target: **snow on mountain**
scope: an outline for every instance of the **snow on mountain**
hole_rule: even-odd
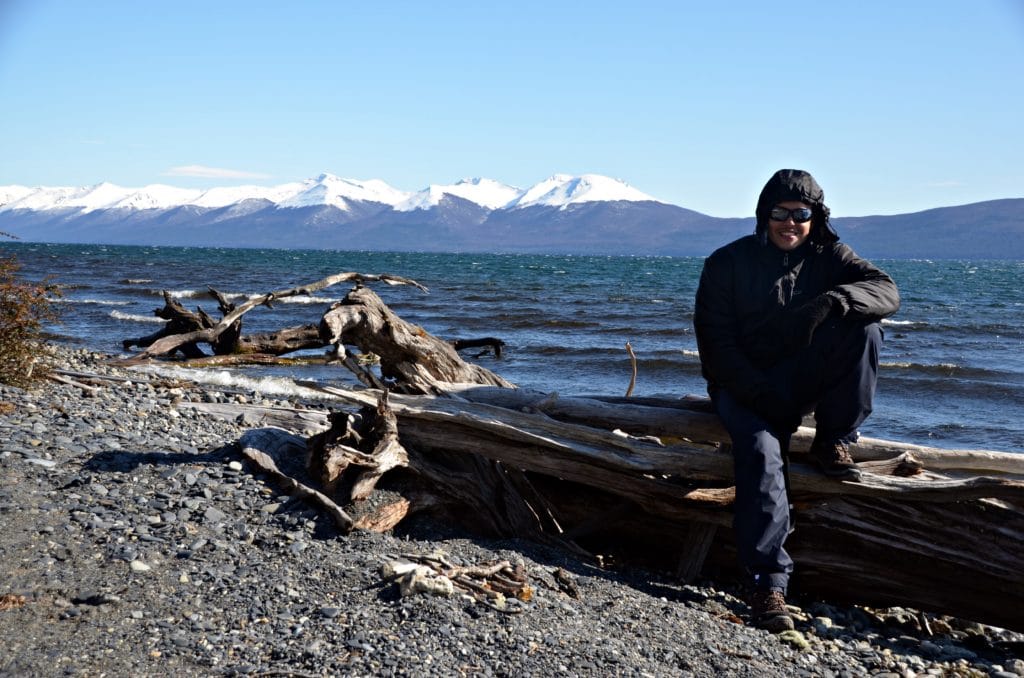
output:
[[[135,189],[126,189],[107,182],[98,184],[82,189],[66,200],[63,206],[68,207],[77,207],[82,208],[82,212],[88,212],[108,208],[127,198]]]
[[[578,176],[556,174],[551,177],[533,186],[509,207],[520,208],[532,206],[546,206],[564,209],[571,204],[599,201],[649,201],[660,202],[654,198],[632,187],[620,180],[596,174],[585,174]]]
[[[7,205],[19,201],[32,193],[35,189],[23,186],[12,185],[10,186],[4,186],[0,187],[0,211]]]
[[[455,184],[443,185],[431,185],[427,188],[415,193],[405,201],[394,206],[397,211],[412,211],[418,209],[429,209],[439,204],[446,194],[458,197],[492,210],[501,208],[516,200],[525,192],[521,189],[486,178],[462,179]]]
[[[82,213],[109,208],[162,209],[190,205],[206,208],[221,208],[253,199],[269,201],[278,207],[312,207],[328,205],[348,211],[350,202],[373,202],[390,206],[398,211],[428,210],[438,205],[446,195],[461,198],[489,210],[542,206],[564,209],[571,204],[600,201],[659,201],[619,180],[595,174],[571,175],[557,174],[525,190],[486,178],[464,179],[453,184],[433,184],[417,192],[401,191],[380,180],[359,180],[342,178],[326,173],[315,178],[273,186],[255,186],[217,187],[206,190],[180,188],[159,184],[127,189],[107,182],[85,187],[48,187],[0,186],[0,211],[19,209],[33,210],[76,209]]]
[[[165,209],[190,204],[202,194],[202,190],[181,188],[160,184],[153,184],[133,191],[120,200],[108,206],[112,208],[151,209]]]
[[[60,209],[66,207],[67,202],[80,196],[87,189],[72,187],[37,187],[39,188],[28,189],[27,193],[22,192],[20,196],[5,204],[3,208],[37,210]],[[18,195],[16,189],[24,187],[10,186],[4,188],[3,192]]]
[[[300,182],[294,182],[270,187],[250,185],[231,187],[217,187],[207,190],[190,203],[199,207],[218,208],[240,203],[246,200],[267,200],[273,203],[278,204],[301,193],[310,187],[307,183]]]
[[[380,180],[370,180],[364,181],[341,178],[330,174],[322,174],[315,180],[307,180],[305,190],[278,203],[278,207],[302,207],[326,205],[334,206],[344,210],[348,209],[347,200],[376,202],[393,206],[408,199],[409,193],[398,190]]]

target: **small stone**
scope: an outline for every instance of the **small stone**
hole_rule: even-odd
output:
[[[149,565],[144,562],[140,560],[133,560],[129,564],[132,571],[137,572],[146,572],[152,569]]]
[[[810,648],[810,644],[806,639],[801,632],[794,629],[795,630],[786,630],[777,634],[778,639],[791,645],[801,650],[806,650]]]
[[[51,460],[35,458],[31,458],[26,460],[29,463],[40,466],[44,468],[53,468],[57,465],[55,461]]]
[[[204,520],[208,523],[214,523],[221,522],[227,518],[225,513],[214,507],[208,507],[204,513]]]
[[[235,471],[242,471],[243,467],[242,463],[238,461],[232,461],[228,463],[228,468]]]

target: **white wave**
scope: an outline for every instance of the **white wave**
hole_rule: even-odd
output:
[[[904,369],[943,370],[954,371],[964,369],[960,364],[951,363],[925,364],[901,361],[893,362],[880,361],[879,364],[882,367]]]
[[[684,356],[690,357],[699,358],[699,353],[697,350],[687,349],[683,349],[682,352]]]
[[[146,316],[142,315],[125,313],[115,310],[109,313],[110,317],[115,319],[133,322],[152,323],[165,323],[167,320],[154,316]]]
[[[288,377],[269,377],[253,378],[231,373],[225,370],[217,371],[195,368],[168,367],[155,365],[146,365],[132,368],[133,370],[174,379],[185,379],[202,385],[234,388],[267,395],[327,398],[335,397],[320,391],[298,385]]]
[[[884,319],[881,321],[883,325],[902,326],[914,326],[916,325],[925,326],[929,323],[921,321],[905,320],[900,320]]]
[[[154,281],[151,279],[140,278],[138,279],[129,278],[122,281],[126,284],[146,284],[151,283]]]
[[[187,298],[185,299],[200,298],[208,298],[211,294],[206,290],[182,289],[184,290],[167,290],[167,292],[172,297],[178,299]]]
[[[272,303],[277,304],[300,304],[298,305],[333,303],[339,298],[330,298],[311,295],[297,295],[295,296],[274,299]],[[229,301],[238,302],[244,302],[263,297],[265,294],[256,293],[221,292],[222,296]],[[198,296],[210,296],[205,292],[200,292]]]
[[[90,298],[80,299],[65,297],[57,297],[49,300],[55,303],[80,304],[110,306],[124,306],[129,305],[133,302],[127,301],[94,299]]]
[[[339,300],[336,298],[330,298],[314,296],[300,296],[288,297],[280,299],[276,299],[274,303],[297,304],[331,304]]]

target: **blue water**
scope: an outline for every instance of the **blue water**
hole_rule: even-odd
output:
[[[162,290],[172,291],[188,309],[200,306],[217,318],[216,303],[205,293],[208,285],[236,298],[291,287],[343,271],[396,274],[414,279],[430,288],[429,295],[410,287],[373,286],[398,315],[445,339],[497,336],[508,344],[503,358],[481,357],[480,363],[519,385],[564,394],[625,394],[631,368],[625,344],[630,341],[640,364],[635,396],[704,394],[692,325],[693,300],[702,263],[701,258],[470,254],[444,254],[62,245],[1,243],[0,250],[16,254],[29,280],[49,275],[66,287],[62,324],[53,329],[66,341],[111,353],[121,353],[121,341],[160,329],[151,312],[163,306]],[[1024,452],[1024,261],[875,261],[895,278],[903,295],[903,309],[887,323],[876,411],[861,430],[864,435],[937,446]],[[348,286],[340,285],[307,298],[251,311],[244,320],[246,331],[270,330],[317,321],[330,302],[344,296]],[[251,376],[271,374],[353,383],[342,367],[239,368]]]

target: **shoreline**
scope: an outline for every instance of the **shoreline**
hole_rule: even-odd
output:
[[[0,386],[0,464],[6,481],[0,489],[0,561],[8,564],[0,578],[0,630],[7,649],[0,657],[0,675],[106,674],[355,675],[912,675],[973,670],[982,675],[1024,676],[1024,635],[908,610],[873,611],[793,598],[799,634],[783,638],[746,626],[746,607],[730,587],[682,585],[659,573],[605,570],[561,552],[521,541],[478,538],[448,526],[416,520],[392,534],[357,532],[340,537],[327,517],[282,493],[268,478],[253,474],[232,445],[249,426],[244,422],[215,419],[178,404],[186,402],[229,402],[292,406],[297,398],[224,389],[106,364],[107,354],[55,346],[55,367],[101,379],[72,378],[77,384],[48,381],[29,391]],[[381,563],[402,554],[428,555],[439,550],[459,564],[478,565],[502,559],[521,564],[536,595],[501,612],[462,596],[400,595],[380,573]],[[554,578],[559,570],[572,580],[576,598]]]

